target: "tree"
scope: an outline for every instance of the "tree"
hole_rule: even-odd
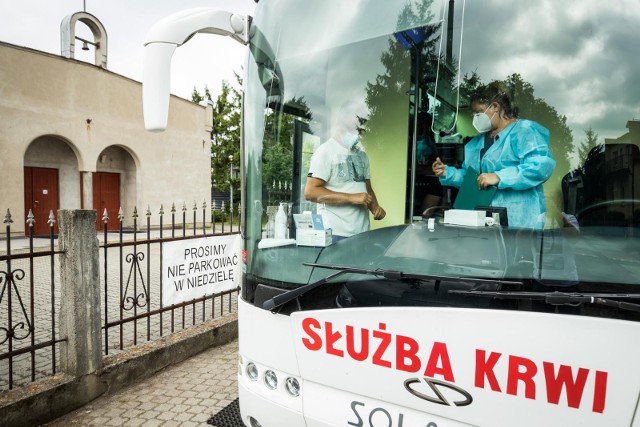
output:
[[[263,173],[264,183],[271,188],[274,182],[277,184],[280,182],[285,183],[291,183],[293,178],[292,173],[292,151],[290,145],[283,142],[272,145],[272,146],[265,149],[263,159]]]
[[[536,121],[547,128],[550,132],[550,145],[556,164],[554,175],[556,175],[556,179],[560,179],[570,170],[571,156],[574,149],[572,132],[566,123],[567,121],[566,116],[558,113],[556,109],[541,98],[537,98],[534,94],[534,87],[529,83],[524,81],[519,74],[513,74],[505,80],[506,85],[512,89],[513,97],[519,107],[521,116]]]
[[[273,182],[287,182],[291,183],[293,179],[293,136],[296,119],[307,121],[311,119],[311,114],[303,97],[297,98],[295,97],[283,104],[273,105],[265,119],[264,145],[263,162],[263,180],[269,186],[273,185]]]
[[[239,195],[240,179],[232,179],[230,175],[231,167],[238,167],[240,163],[240,143],[241,93],[223,79],[221,91],[214,103],[208,88],[206,86],[202,96],[195,87],[192,96],[192,102],[199,102],[206,100],[213,102],[213,122],[211,134],[211,170],[212,184],[216,189],[227,192],[232,184],[235,194]],[[242,83],[241,77],[235,72],[236,83],[241,87]],[[231,161],[229,156],[233,156]]]
[[[441,24],[420,26],[420,23],[433,21],[429,10],[432,0],[420,0],[416,2],[408,2],[402,10],[397,20],[397,26],[398,30],[397,39],[389,38],[387,51],[383,52],[380,59],[385,68],[385,73],[378,75],[374,82],[367,82],[366,89],[366,101],[369,111],[367,130],[373,140],[378,140],[377,135],[378,129],[384,128],[384,123],[391,117],[400,118],[401,111],[394,107],[406,99],[407,70],[411,69],[410,82],[414,86],[416,69],[412,65],[419,57],[421,68],[418,84],[423,93],[423,100],[427,100],[426,92],[432,92],[437,60],[436,46],[438,31]],[[418,42],[409,41],[410,37],[409,33],[416,35],[416,39],[423,39]],[[419,105],[418,109],[430,107],[427,105]]]
[[[586,139],[580,142],[577,148],[579,153],[577,155],[578,159],[578,168],[582,167],[586,162],[589,154],[594,147],[598,146],[598,135],[591,127],[583,132],[585,132]]]
[[[207,100],[211,100],[211,95],[207,86],[205,86],[205,91],[204,95],[201,95],[195,86],[194,87],[191,95],[192,101],[192,102],[200,104],[203,101]]]

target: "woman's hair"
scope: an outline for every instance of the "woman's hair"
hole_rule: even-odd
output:
[[[471,103],[475,102],[487,106],[496,101],[500,106],[506,118],[518,118],[519,114],[519,108],[513,104],[510,96],[508,87],[503,83],[499,81],[494,81],[486,85],[481,85],[474,90],[471,94]]]

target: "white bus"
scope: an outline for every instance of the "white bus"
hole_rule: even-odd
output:
[[[144,87],[146,127],[157,131],[166,126],[169,63],[174,49],[198,31],[228,35],[249,46],[244,79],[242,158],[243,194],[242,233],[246,252],[239,312],[239,397],[243,422],[250,427],[319,426],[394,427],[511,426],[640,426],[640,153],[640,56],[638,52],[640,5],[637,1],[377,0],[259,0],[254,18],[208,9],[192,10],[165,19],[148,34]],[[477,132],[473,126],[475,90],[496,81],[520,112],[508,124],[515,127],[532,120],[547,129],[553,167],[538,188],[543,203],[500,203],[497,195],[523,190],[500,182],[493,199],[478,202],[486,193],[434,177],[432,163],[436,157],[449,166],[467,167]],[[332,203],[316,203],[305,198],[307,182],[328,186],[332,178],[317,174],[319,159],[312,156],[334,137],[346,104],[358,105],[358,146],[346,149],[365,155],[369,166],[346,161],[347,168],[335,167],[336,175],[369,182],[386,214],[380,221],[370,216],[370,227],[338,241]],[[493,158],[499,163],[508,158],[517,174],[529,154],[513,155],[506,138],[493,144],[507,151]],[[494,125],[500,105],[489,98],[484,111]],[[535,215],[536,226],[523,226],[518,216]],[[423,145],[428,137],[436,146],[428,154]]]

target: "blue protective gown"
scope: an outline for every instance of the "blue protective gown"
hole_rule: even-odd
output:
[[[546,207],[544,192],[542,184],[551,176],[556,163],[552,156],[549,146],[549,131],[538,123],[528,120],[520,120],[508,126],[496,135],[495,141],[480,160],[480,153],[484,145],[484,134],[478,135],[468,142],[465,148],[465,158],[461,169],[450,166],[446,166],[446,175],[440,178],[442,185],[458,187],[462,185],[466,170],[469,165],[481,173],[496,173],[500,179],[497,191],[491,203],[492,206],[507,208],[509,226],[524,228],[544,228]]]

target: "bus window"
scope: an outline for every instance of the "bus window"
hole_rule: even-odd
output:
[[[581,108],[575,100],[591,86],[570,66],[554,67],[564,62],[558,52],[570,52],[575,43],[595,40],[589,31],[605,32],[601,17],[591,12],[579,17],[581,25],[571,27],[573,35],[556,32],[554,44],[546,42],[542,34],[531,35],[531,43],[513,43],[508,50],[499,48],[505,42],[477,22],[477,17],[487,15],[486,5],[472,2],[424,2],[412,5],[389,4],[385,10],[370,10],[363,5],[334,3],[326,7],[288,4],[287,16],[303,19],[309,30],[300,35],[292,27],[276,25],[279,6],[263,6],[265,15],[255,22],[258,49],[253,48],[247,71],[245,102],[246,206],[246,228],[250,270],[275,283],[305,283],[317,276],[305,263],[324,259],[338,264],[363,265],[402,265],[412,271],[447,274],[449,264],[485,276],[523,277],[561,286],[604,276],[579,255],[594,249],[582,236],[627,238],[619,250],[636,252],[633,237],[637,236],[637,185],[636,121],[609,116],[600,120],[593,113],[602,102],[615,101],[603,89],[580,99],[592,107]],[[462,169],[468,165],[470,144],[477,146],[482,135],[474,128],[472,99],[476,90],[497,81],[518,111],[515,126],[534,122],[548,132],[544,140],[555,163],[551,175],[544,179],[534,210],[530,202],[505,206],[499,197],[485,204],[503,227],[483,250],[491,256],[460,266],[465,257],[453,250],[435,255],[431,246],[415,253],[395,242],[391,252],[384,242],[420,239],[409,232],[399,233],[405,225],[426,226],[428,219],[435,219],[435,234],[446,212],[466,197],[453,185],[444,185],[429,172],[434,155],[449,166]],[[290,239],[287,247],[259,249],[272,216],[281,201],[288,203],[292,212],[318,212],[318,207],[303,197],[312,153],[330,139],[336,112],[347,100],[362,104],[361,145],[370,162],[371,183],[387,217],[380,221],[370,220],[370,231],[337,245],[305,247]],[[330,28],[305,18],[309,12],[335,20]],[[519,33],[518,21],[504,20],[503,30]],[[626,269],[616,269],[617,281],[633,282]],[[285,269],[274,267],[284,259],[296,259],[295,267]],[[516,210],[529,217],[536,226],[514,220]],[[422,142],[427,134],[434,144],[426,156]],[[527,12],[541,20],[544,8],[530,7]],[[563,22],[564,13],[553,13],[547,18],[554,22]],[[443,185],[435,194],[426,192],[430,182]],[[429,236],[444,249],[444,237]],[[510,148],[510,142],[492,146],[493,150]],[[289,237],[295,237],[295,225],[289,221]],[[502,161],[504,151],[495,151],[493,157]],[[544,58],[545,68],[535,65],[538,57]],[[361,251],[365,244],[377,249],[372,252]],[[514,187],[496,192],[523,191]],[[530,230],[548,230],[548,236]],[[619,130],[628,122],[629,133]],[[425,210],[437,208],[424,217]],[[481,230],[467,232],[475,236]]]
[[[359,111],[361,146],[370,160],[371,180],[380,202],[387,212],[386,218],[378,223],[371,220],[372,228],[405,223],[405,202],[408,136],[408,116],[411,63],[409,56],[392,36],[386,36],[335,47],[331,50],[300,55],[293,58],[281,58],[277,62],[282,74],[282,85],[285,89],[280,98],[287,100],[281,104],[270,102],[273,97],[265,96],[266,108],[264,114],[262,158],[262,182],[265,194],[261,204],[273,206],[285,199],[295,206],[294,212],[318,209],[304,198],[302,190],[311,155],[316,148],[332,138],[341,105],[348,101],[358,103],[363,108]],[[382,60],[389,49],[398,49],[400,60],[393,64],[393,85],[377,83],[389,70]],[[371,55],[377,50],[379,55]]]

